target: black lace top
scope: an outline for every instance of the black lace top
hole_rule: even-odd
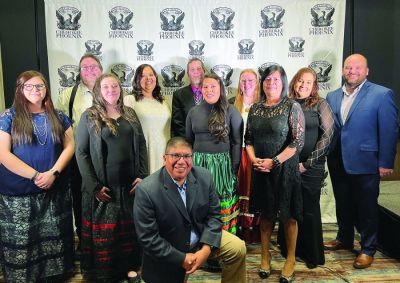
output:
[[[253,145],[257,157],[262,158],[271,158],[275,156],[285,149],[288,146],[297,149],[297,153],[301,150],[304,144],[304,116],[299,104],[294,101],[287,98],[284,98],[278,105],[272,106],[267,106],[262,102],[252,106],[250,110],[244,139],[246,145]]]
[[[323,164],[325,161],[325,156],[327,152],[333,135],[334,125],[333,115],[329,105],[325,99],[321,98],[317,104],[312,107],[306,107],[304,99],[295,100],[300,103],[300,104],[304,113],[305,119],[305,143],[300,155],[300,161],[307,170],[317,164]]]

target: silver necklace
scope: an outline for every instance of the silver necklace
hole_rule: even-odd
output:
[[[33,131],[36,137],[39,144],[40,145],[45,145],[47,141],[48,132],[47,125],[47,118],[46,116],[42,116],[44,117],[44,125],[40,125],[38,126],[34,121],[32,116],[32,120]]]

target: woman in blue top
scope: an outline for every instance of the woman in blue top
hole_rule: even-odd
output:
[[[54,109],[48,84],[41,73],[34,71],[25,71],[17,79],[15,96],[13,106],[0,115],[0,260],[6,282],[33,282],[51,280],[57,281],[72,273],[73,267],[73,236],[71,206],[71,197],[67,186],[66,175],[64,171],[74,152],[74,143],[71,123],[66,115]]]

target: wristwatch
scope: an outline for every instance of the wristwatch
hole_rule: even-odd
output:
[[[56,177],[54,178],[58,178],[60,176],[60,172],[54,169],[51,169],[50,172],[52,172],[52,174]]]

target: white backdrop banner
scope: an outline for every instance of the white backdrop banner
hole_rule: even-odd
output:
[[[285,68],[289,80],[300,67],[310,66],[317,72],[321,96],[326,96],[326,93],[340,86],[346,1],[342,0],[284,0],[266,1],[244,0],[96,0],[45,0],[46,28],[50,81],[53,99],[65,88],[73,86],[79,72],[78,63],[81,56],[85,53],[92,53],[100,59],[105,71],[115,73],[120,79],[125,91],[130,91],[135,68],[144,63],[150,64],[156,69],[163,94],[170,103],[173,91],[187,83],[186,64],[189,58],[197,57],[203,60],[209,72],[214,72],[223,79],[229,95],[233,95],[237,88],[240,71],[245,68],[253,68],[260,73],[271,64],[280,64]],[[335,222],[334,203],[331,191],[328,185],[321,196],[321,203],[324,222]]]

